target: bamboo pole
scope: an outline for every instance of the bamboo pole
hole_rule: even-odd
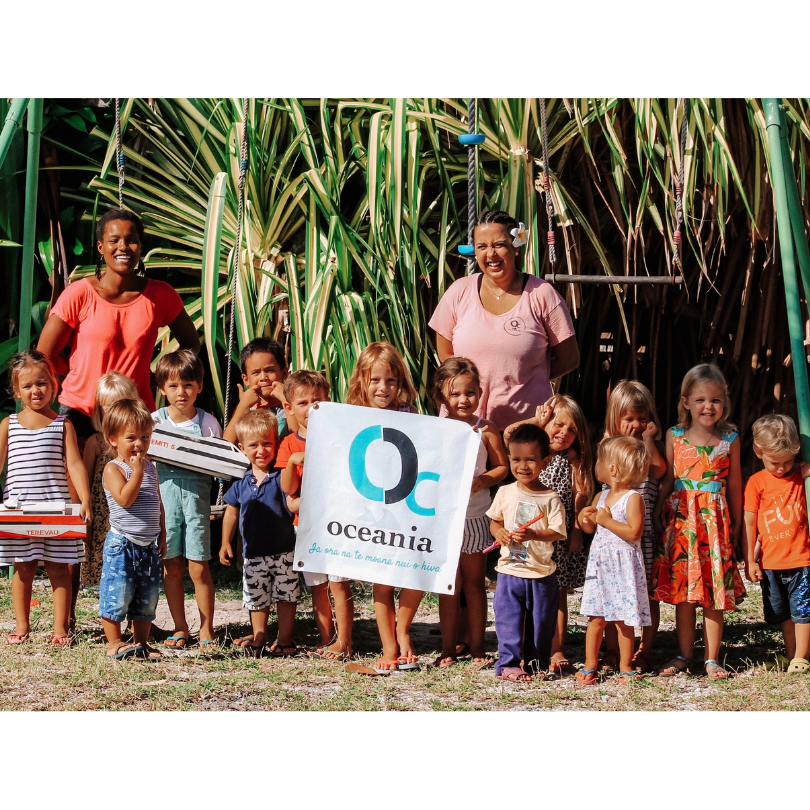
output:
[[[805,239],[804,230],[792,233],[786,185],[783,134],[778,98],[763,99],[771,157],[771,176],[775,197],[779,240],[781,256],[793,369],[796,388],[797,407],[802,445],[802,456],[805,461],[810,461],[810,386],[808,382],[807,365],[804,361],[803,333],[793,239]],[[810,481],[805,479],[806,489],[810,495]]]
[[[17,129],[21,124],[23,114],[28,104],[29,99],[23,98],[15,98],[12,103],[6,117],[2,131],[0,134],[0,167],[1,167],[7,155]]]
[[[31,320],[34,260],[34,249],[36,236],[37,193],[39,174],[39,151],[42,122],[43,99],[32,99],[29,106],[27,121],[28,138],[25,195],[23,250],[22,257],[19,329],[19,350],[24,351],[30,347],[31,337]]]

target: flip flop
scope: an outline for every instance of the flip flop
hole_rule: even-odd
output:
[[[15,633],[7,633],[6,644],[13,645],[22,644],[30,640],[30,633],[19,634]]]
[[[621,671],[618,679],[620,684],[625,685],[629,685],[632,683],[639,683],[643,681],[643,677],[641,673],[635,670],[633,671]]]
[[[209,647],[218,648],[220,645],[218,639],[205,640],[199,638],[197,643],[199,647],[205,649]]]
[[[459,663],[457,657],[453,656],[442,656],[441,654],[435,658],[431,665],[434,668],[449,668]]]
[[[390,675],[390,671],[386,670],[381,670],[361,664],[357,662],[349,662],[344,665],[344,669],[346,672],[365,675],[376,676],[386,676]]]
[[[155,663],[160,661],[165,657],[156,650],[149,649],[147,645],[136,645],[135,650],[135,658],[151,663]]]
[[[381,657],[377,659],[373,668],[376,674],[381,674],[386,675],[399,669],[398,661],[390,661]],[[387,667],[377,666],[381,663],[386,664],[394,663],[394,667]]]
[[[481,658],[472,658],[472,664],[473,668],[479,670],[488,669],[494,667],[495,663],[495,659],[487,656]]]
[[[53,646],[66,647],[72,646],[73,640],[72,634],[54,634],[50,634],[50,642]]]
[[[583,685],[595,685],[599,679],[597,669],[590,669],[586,670],[584,669],[576,672],[575,677],[577,682]]]
[[[238,647],[242,647],[249,643],[254,641],[254,635],[250,634],[243,637],[237,638],[232,640],[232,645]]]
[[[549,665],[549,673],[553,675],[557,675],[561,676],[570,673],[573,669],[571,663],[566,659],[559,659],[551,658]]]
[[[173,635],[166,638],[163,643],[165,646],[171,649],[184,649],[190,644],[190,637],[187,635],[180,634],[176,635]]]
[[[274,658],[288,658],[297,656],[299,653],[298,647],[294,644],[286,645],[279,645],[278,642],[274,642],[269,649],[269,655]]]
[[[349,661],[351,658],[351,652],[342,652],[332,651],[329,647],[329,645],[326,645],[321,648],[307,652],[308,657],[314,659],[340,663]]]
[[[418,657],[412,655],[410,656],[400,656],[396,659],[397,665],[397,669],[401,671],[411,671],[420,669],[420,665]]]
[[[532,680],[532,676],[520,667],[505,667],[500,674],[496,675],[496,679],[513,683],[519,683],[521,684],[530,682]]]
[[[112,652],[107,651],[106,658],[120,661],[131,657],[136,654],[137,645],[127,642],[121,642],[115,646]]]

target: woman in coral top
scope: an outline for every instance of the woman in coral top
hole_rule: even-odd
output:
[[[100,259],[95,276],[71,283],[58,299],[42,332],[37,348],[53,362],[58,373],[66,375],[62,385],[60,413],[72,422],[81,443],[95,432],[91,422],[96,385],[105,372],[118,371],[133,380],[141,398],[151,412],[156,408],[150,382],[150,367],[159,328],[167,325],[181,347],[198,351],[200,345],[195,327],[176,291],[167,283],[145,278],[141,259],[144,231],[143,222],[133,212],[123,209],[111,209],[100,218],[96,231]],[[65,346],[70,346],[67,364],[61,353]]]

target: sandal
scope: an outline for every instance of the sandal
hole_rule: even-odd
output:
[[[394,660],[389,660],[381,657],[376,660],[373,668],[376,674],[388,674],[391,672],[398,670],[398,662]]]
[[[164,646],[168,647],[171,649],[184,649],[190,644],[190,636],[181,632],[176,635],[169,636],[164,641]]]
[[[298,647],[294,644],[286,645],[280,645],[276,640],[269,648],[269,655],[274,658],[284,658],[297,656],[299,653]]]
[[[571,672],[573,668],[570,662],[564,658],[560,659],[550,658],[549,671],[550,674],[555,675],[562,676]]]
[[[514,683],[526,683],[532,681],[532,676],[520,667],[507,667],[502,670],[501,673],[496,675],[496,679],[507,681]]]
[[[412,654],[410,655],[402,655],[397,658],[397,668],[401,671],[411,671],[420,669],[419,658]]]
[[[706,673],[709,680],[721,680],[729,678],[729,673],[714,659],[709,659],[704,662]]]
[[[584,669],[576,672],[575,677],[577,682],[583,685],[595,685],[598,681],[598,669],[590,669],[586,670]]]
[[[643,677],[641,673],[635,670],[633,671],[621,671],[618,679],[620,684],[625,685],[629,685],[632,683],[639,683],[643,681]]]
[[[434,668],[448,668],[454,665],[458,664],[458,659],[454,656],[449,656],[443,657],[441,654],[435,658],[431,665]]]
[[[136,655],[136,644],[125,642],[121,642],[115,646],[112,650],[106,653],[106,658],[121,661]]]
[[[197,643],[199,647],[206,649],[212,647],[216,648],[220,646],[218,639],[212,639],[208,640],[204,639],[198,639]]]
[[[66,647],[72,646],[73,640],[73,636],[69,633],[64,635],[53,633],[49,635],[50,642],[53,646]]]
[[[238,638],[232,640],[232,645],[238,647],[243,647],[248,644],[254,641],[254,636],[255,635],[251,634]]]
[[[344,651],[340,652],[331,650],[329,645],[326,645],[321,648],[307,652],[308,657],[319,660],[342,663],[349,661],[352,655],[350,651]]]
[[[135,652],[134,654],[137,659],[153,663],[160,661],[164,658],[163,654],[149,647],[148,644],[139,644],[135,646]]]
[[[22,644],[30,640],[30,633],[27,632],[23,634],[13,633],[7,634],[6,643],[12,645]]]
[[[787,671],[790,674],[807,674],[810,669],[810,661],[803,658],[795,658],[790,661]]]
[[[479,658],[477,657],[472,658],[471,662],[474,669],[482,670],[484,669],[493,668],[495,664],[495,659],[488,656]]]
[[[692,660],[679,655],[674,658],[663,667],[658,670],[658,677],[674,677],[687,671],[691,665]]]

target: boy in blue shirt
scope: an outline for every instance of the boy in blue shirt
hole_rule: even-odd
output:
[[[267,628],[270,606],[275,601],[278,621],[277,639],[268,650],[273,657],[295,656],[298,652],[293,635],[296,604],[300,594],[298,576],[293,567],[295,540],[292,516],[280,485],[280,471],[273,468],[279,443],[277,418],[266,409],[257,409],[247,413],[236,422],[235,431],[239,447],[251,461],[251,470],[240,480],[235,480],[223,498],[227,506],[223,519],[222,542],[219,558],[223,565],[229,566],[234,555],[232,541],[238,520],[243,542],[243,607],[250,611],[252,634],[235,641],[247,654],[260,657],[267,640]]]

